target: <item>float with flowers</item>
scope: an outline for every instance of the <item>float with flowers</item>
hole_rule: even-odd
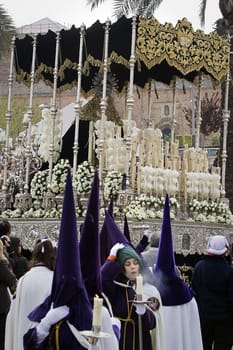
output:
[[[202,248],[210,231],[224,229],[214,225],[224,225],[228,237],[232,232],[233,218],[229,208],[225,194],[226,148],[226,139],[229,114],[227,97],[229,86],[229,56],[230,48],[228,39],[219,36],[214,32],[208,35],[200,30],[194,31],[191,24],[184,17],[174,28],[170,23],[160,24],[155,18],[145,19],[134,16],[130,18],[123,17],[111,25],[109,19],[104,25],[98,22],[86,29],[84,25],[55,33],[40,34],[30,37],[12,39],[8,105],[6,113],[6,134],[3,158],[3,182],[0,197],[1,216],[17,220],[19,227],[27,220],[40,219],[44,224],[43,230],[50,235],[49,222],[54,226],[60,217],[67,168],[72,168],[73,183],[76,200],[77,216],[81,221],[84,215],[94,171],[98,170],[100,179],[101,199],[101,214],[108,205],[110,200],[114,198],[114,215],[121,223],[126,215],[134,229],[135,240],[148,225],[156,229],[160,227],[165,194],[169,193],[174,230],[179,227],[180,232],[176,238],[177,250],[197,250]],[[221,168],[217,167],[209,170],[206,150],[200,147],[200,135],[201,115],[199,107],[195,121],[195,144],[191,147],[185,144],[181,151],[175,136],[176,126],[176,84],[179,79],[188,81],[197,86],[199,106],[203,79],[205,75],[209,76],[214,86],[226,80],[222,156]],[[135,86],[142,88],[151,85],[152,81],[159,81],[170,85],[173,90],[173,114],[169,122],[171,133],[169,142],[165,140],[160,129],[155,127],[151,118],[151,106],[149,94],[147,126],[140,128],[132,116],[135,98]],[[10,133],[13,69],[17,80],[26,84],[30,89],[28,108],[25,120],[26,129],[22,139],[18,139],[13,149],[9,146]],[[76,86],[77,92],[74,107],[74,138],[72,142],[72,159],[61,158],[62,141],[60,135],[61,123],[61,113],[57,105],[57,94],[63,90]],[[42,110],[43,127],[39,133],[33,131],[33,97],[34,85],[40,80],[51,86],[53,90],[50,106]],[[88,120],[88,153],[85,161],[80,161],[81,152],[79,134],[81,120]],[[120,93],[125,95],[126,107],[125,116],[120,116],[113,107],[112,96],[114,88]],[[16,168],[13,174],[9,171],[8,162],[12,155],[16,161]],[[30,170],[33,160],[37,164],[32,180]],[[87,104],[83,104],[83,96],[87,96]],[[124,32],[120,42],[118,32]],[[27,240],[34,234],[27,232]],[[14,187],[15,182],[18,186],[15,194]],[[95,44],[102,45],[101,51]],[[41,169],[45,163],[47,169]],[[193,249],[191,245],[198,241]],[[201,234],[204,227],[206,234]],[[31,232],[36,231],[31,226]],[[198,226],[198,233],[194,233]]]

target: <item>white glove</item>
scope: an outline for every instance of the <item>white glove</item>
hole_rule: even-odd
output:
[[[110,252],[110,256],[114,256],[116,257],[117,255],[117,253],[120,249],[124,248],[125,245],[122,243],[117,243],[111,248]]]
[[[146,312],[146,308],[144,304],[135,304],[136,312],[138,315],[142,315]]]
[[[37,332],[37,334],[38,344],[39,344],[48,336],[49,332],[51,326],[55,324],[62,319],[66,317],[69,313],[69,307],[65,305],[52,309],[50,309],[46,315],[40,322],[36,328]]]

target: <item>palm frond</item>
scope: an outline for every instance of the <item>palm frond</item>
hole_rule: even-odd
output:
[[[90,5],[91,11],[95,9],[100,5],[106,1],[104,0],[86,0],[86,3],[89,7]]]
[[[137,4],[138,1],[132,0],[113,0],[113,16],[117,18],[118,19],[123,16],[127,16],[126,17],[134,15],[135,13],[136,8]]]
[[[163,0],[113,0],[113,17],[115,17],[118,19],[123,16],[129,17],[130,16],[136,15],[141,16],[145,18],[148,18],[152,16],[157,8],[159,7]],[[96,8],[106,0],[87,0],[87,5],[90,5],[91,9],[92,10]]]
[[[148,1],[144,1],[145,5],[144,3],[144,8],[142,12],[142,17],[145,18],[149,18],[154,15],[154,13],[156,10],[160,5],[163,1],[164,0],[150,0]]]
[[[8,15],[2,4],[0,4],[0,53],[5,50],[9,48],[11,41],[12,38],[15,33],[15,26],[14,26],[12,18]]]

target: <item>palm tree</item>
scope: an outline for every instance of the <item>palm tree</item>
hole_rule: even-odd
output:
[[[227,156],[226,169],[225,184],[226,196],[229,200],[229,205],[232,212],[233,212],[233,188],[232,183],[233,161],[233,100],[232,76],[233,70],[233,58],[231,53],[230,58],[230,78],[231,76],[229,91],[229,103],[228,108],[231,112],[228,124],[227,143]],[[231,52],[233,48],[233,0],[219,0],[219,7],[223,17],[216,21],[216,29],[219,35],[230,35],[230,40]],[[205,21],[205,16],[207,0],[202,0],[200,6],[200,16],[201,24],[204,25]],[[225,83],[222,86],[222,106],[224,109],[224,103]],[[223,125],[221,131],[221,138],[223,134]]]
[[[1,57],[3,52],[7,49],[8,49],[13,35],[15,34],[15,26],[14,26],[12,18],[8,15],[2,4],[0,4],[0,57]]]
[[[152,16],[155,11],[163,1],[164,0],[113,0],[113,16],[117,18],[118,19],[124,15],[126,16],[134,14],[136,15],[140,15],[145,18],[148,18]],[[90,5],[91,9],[92,10],[96,8],[101,4],[105,2],[107,0],[87,0],[87,5]]]

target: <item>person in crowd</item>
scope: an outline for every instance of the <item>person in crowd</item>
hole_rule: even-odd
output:
[[[2,242],[0,239],[0,350],[4,350],[5,334],[5,327],[7,315],[10,307],[11,299],[9,292],[14,293],[16,286],[16,278],[11,269],[8,260],[4,254],[3,249],[4,247]]]
[[[160,231],[156,231],[156,232],[151,233],[149,237],[149,242],[150,244],[148,249],[142,252],[142,255],[149,268],[151,268],[153,269],[157,258],[158,252],[159,243],[160,237]]]
[[[27,272],[29,268],[28,261],[26,257],[22,256],[22,249],[21,242],[19,238],[15,236],[11,236],[10,239],[10,245],[8,249],[9,258],[10,264],[11,262],[12,269],[17,279],[18,279],[22,276]]]
[[[140,255],[146,248],[149,244],[149,240],[150,232],[149,230],[145,230],[139,242],[134,246],[131,241],[130,233],[128,225],[127,217],[125,214],[124,221],[124,231],[122,232],[114,220],[113,213],[113,197],[109,204],[108,208],[105,212],[105,217],[103,225],[100,231],[100,241],[101,249],[100,247],[101,260],[101,264],[104,264],[108,256],[110,250],[113,245],[118,242],[133,246]]]
[[[192,277],[192,287],[195,292],[199,310],[204,350],[228,350],[232,349],[233,341],[233,335],[232,331],[233,327],[233,269],[226,260],[226,256],[229,250],[229,244],[226,238],[222,235],[216,235],[209,238],[206,251],[204,258],[195,265]]]
[[[7,258],[8,258],[8,250],[10,246],[10,242],[11,226],[8,220],[4,218],[0,218],[0,239],[2,240],[4,247],[4,253]]]
[[[80,264],[80,257],[76,216],[72,184],[71,173],[69,168],[67,175],[63,204],[61,221],[58,242],[56,261],[51,291],[49,296],[42,304],[38,305],[29,315],[30,320],[35,322],[24,336],[24,350],[54,349],[81,350],[88,348],[88,342],[80,332],[86,330],[91,330],[92,322],[92,310],[82,276]]]
[[[7,236],[9,237],[11,233],[11,226],[9,222],[6,218],[0,218],[0,237],[3,237]]]
[[[0,219],[0,237],[2,240],[4,244],[4,238],[9,237],[10,237],[11,231],[11,225],[7,219],[1,218]]]
[[[153,271],[154,275],[154,283],[160,293],[161,298],[164,323],[164,335],[165,341],[164,350],[203,350],[200,322],[197,304],[192,291],[180,276],[177,270],[175,263],[171,226],[169,202],[168,194],[166,195],[163,214],[163,218],[160,239],[158,254],[155,266]]]
[[[42,304],[31,313],[30,317],[39,322],[27,332],[24,337],[24,342],[25,350],[44,349],[48,346],[52,349],[75,349],[118,350],[118,341],[115,334],[116,326],[119,331],[118,324],[115,322],[112,327],[112,320],[107,308],[103,306],[101,312],[101,330],[109,336],[98,339],[97,345],[93,346],[84,336],[81,331],[86,331],[90,334],[92,326],[92,304],[95,293],[101,298],[101,291],[98,269],[94,262],[100,262],[99,252],[98,231],[98,200],[92,200],[98,198],[98,193],[99,189],[97,172],[95,175],[90,195],[89,203],[82,231],[82,247],[85,259],[87,255],[88,266],[85,266],[88,271],[81,270],[80,258],[81,242],[79,248],[76,222],[76,218],[70,172],[68,170],[67,180],[64,198],[63,209],[58,245],[56,262],[53,283],[49,304],[47,302],[47,310],[44,309],[46,303]],[[88,241],[89,233],[93,235],[93,242]],[[88,276],[89,265],[94,268]],[[41,310],[46,311],[41,318]]]
[[[28,314],[39,304],[43,302],[46,297],[48,297],[51,291],[56,252],[55,248],[50,240],[46,238],[38,241],[33,250],[32,259],[29,266],[30,270],[27,272],[19,279],[15,297],[12,301],[9,313],[8,314],[6,324],[6,331],[5,348],[8,350],[23,350],[23,336],[30,327],[32,323],[28,318]]]
[[[121,320],[121,329],[119,349],[124,350],[136,350],[140,349],[140,338],[143,344],[143,349],[152,350],[152,344],[156,344],[155,350],[163,349],[163,323],[161,309],[161,300],[158,290],[146,281],[143,285],[142,293],[145,304],[136,303],[136,283],[138,275],[143,273],[144,265],[140,256],[132,246],[121,243],[116,243],[112,247],[108,258],[102,267],[101,271],[103,291],[109,299],[113,310],[113,315]],[[139,326],[139,315],[142,321]],[[153,338],[150,334],[153,329]]]
[[[113,317],[112,308],[107,298],[102,292],[102,284],[100,271],[101,267],[100,237],[99,230],[99,178],[98,173],[96,170],[94,177],[89,198],[86,212],[84,222],[82,225],[80,240],[80,256],[81,270],[90,303],[93,308],[93,301],[96,296],[103,299],[102,314],[101,331],[108,333],[109,337],[101,338],[98,342],[98,346],[99,350],[119,350],[120,321]]]

